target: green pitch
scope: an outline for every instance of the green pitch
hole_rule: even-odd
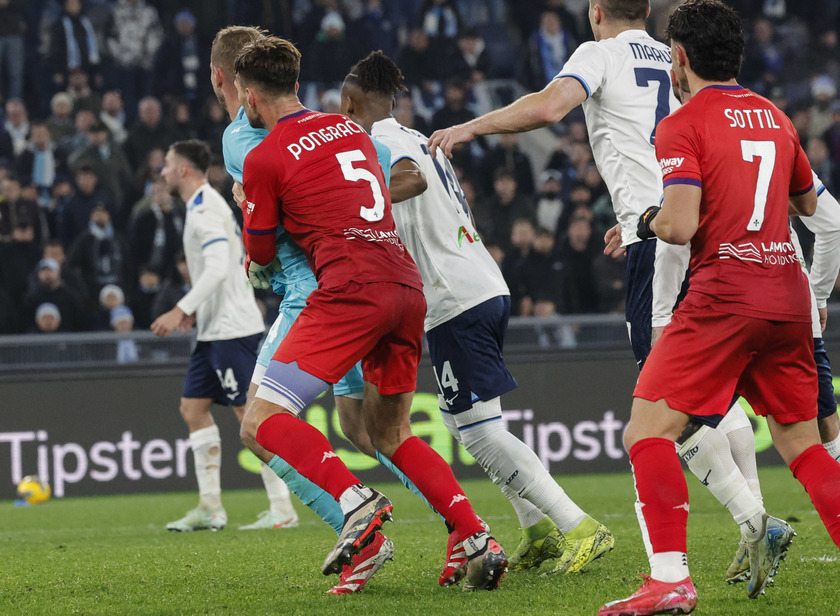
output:
[[[647,565],[633,509],[633,481],[628,474],[560,477],[561,484],[582,507],[605,523],[616,535],[616,549],[581,574],[548,578],[527,572],[506,575],[499,591],[469,594],[436,585],[446,545],[445,527],[411,494],[398,484],[376,485],[393,499],[395,521],[384,528],[397,547],[395,556],[359,595],[337,597],[324,594],[336,578],[320,574],[321,562],[336,535],[300,505],[301,528],[288,530],[239,531],[237,525],[251,523],[266,504],[260,491],[227,491],[223,496],[231,523],[223,532],[169,533],[162,527],[196,504],[194,493],[53,500],[39,507],[15,508],[10,501],[0,502],[0,615],[77,614],[351,614],[355,616],[452,615],[594,615],[601,604],[634,592]],[[693,477],[687,477],[692,492],[689,525],[689,561],[701,602],[696,615],[835,615],[840,609],[840,554],[824,530],[805,493],[784,467],[760,470],[768,511],[789,520],[799,533],[773,586],[758,600],[747,600],[745,585],[727,586],[722,579],[737,546],[738,531],[728,515]],[[512,552],[519,538],[516,520],[509,504],[489,481],[469,481],[463,485],[480,515],[489,522],[498,540]]]

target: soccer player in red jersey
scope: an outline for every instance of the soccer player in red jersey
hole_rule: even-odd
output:
[[[651,573],[638,592],[626,599],[605,604],[598,612],[603,616],[691,613],[698,601],[686,560],[687,486],[673,445],[690,417],[725,413],[735,392],[744,396],[758,413],[766,416],[777,449],[808,493],[835,543],[840,544],[840,466],[820,444],[817,426],[817,373],[813,357],[808,284],[791,244],[787,213],[810,216],[817,206],[810,166],[790,121],[772,103],[736,84],[744,47],[740,17],[719,0],[689,0],[674,11],[667,26],[678,84],[694,96],[688,103],[659,124],[655,149],[665,178],[663,207],[650,207],[639,220],[639,234],[677,244],[691,243],[690,289],[645,364],[635,390],[630,422],[624,435],[652,548]],[[765,517],[764,527],[756,530],[756,536],[773,535],[779,541],[747,543],[750,561],[776,560],[784,553],[773,547],[790,542],[783,527],[772,528]],[[751,597],[761,591],[751,579]]]
[[[384,521],[390,518],[391,502],[383,495],[363,485],[340,460],[323,435],[296,415],[361,359],[365,381],[362,409],[366,426],[374,447],[402,471],[463,539],[468,558],[465,589],[494,589],[508,564],[504,552],[482,526],[447,463],[422,440],[412,435],[408,419],[422,347],[423,324],[426,308],[420,274],[396,232],[389,196],[373,142],[364,130],[344,115],[317,113],[304,108],[296,94],[301,55],[292,43],[276,37],[267,37],[248,44],[237,57],[234,68],[240,101],[253,128],[270,128],[270,134],[246,156],[243,175],[245,239],[250,271],[269,266],[276,254],[275,237],[280,224],[304,251],[319,284],[276,352],[242,423],[243,442],[252,446],[255,442],[292,465],[299,473],[331,494],[345,513],[345,526],[322,568],[325,574],[336,573],[370,540]]]

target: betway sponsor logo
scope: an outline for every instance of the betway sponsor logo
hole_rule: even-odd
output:
[[[665,175],[672,172],[675,168],[679,168],[681,166],[685,159],[684,157],[678,157],[674,158],[664,158],[659,161],[660,166],[662,174]]]
[[[736,245],[729,243],[722,243],[719,247],[719,259],[727,259],[734,258],[742,261],[746,261],[769,265],[784,265],[799,262],[792,242],[776,242],[762,243],[758,246],[751,242]]]

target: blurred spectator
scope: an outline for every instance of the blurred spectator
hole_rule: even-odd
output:
[[[597,291],[599,299],[599,312],[606,313],[623,314],[625,310],[626,255],[614,258],[599,252],[593,260],[593,276],[597,285]]]
[[[431,130],[433,131],[469,121],[475,118],[475,114],[466,108],[467,98],[467,88],[465,83],[458,79],[449,79],[446,84],[444,94],[444,106],[434,113],[431,124]]]
[[[44,198],[45,202],[51,188],[55,182],[58,173],[66,173],[66,163],[56,145],[52,140],[48,127],[45,122],[37,121],[31,124],[30,139],[26,148],[18,157],[16,167],[19,176],[25,184],[34,184],[40,196]]]
[[[813,104],[808,111],[810,117],[807,136],[811,138],[821,138],[833,123],[832,103],[836,102],[837,89],[834,81],[829,75],[822,75],[813,79],[811,83],[811,93]]]
[[[533,303],[528,295],[526,270],[528,257],[533,249],[534,242],[536,237],[533,225],[529,219],[520,218],[513,221],[507,243],[508,247],[503,252],[504,256],[501,263],[501,270],[511,292],[511,311],[512,315],[527,316],[533,312]]]
[[[461,18],[455,0],[425,0],[424,5],[421,10],[419,23],[425,33],[439,49],[447,45],[453,45],[461,30]]]
[[[562,185],[562,175],[558,170],[548,169],[541,174],[539,181],[540,190],[537,197],[535,217],[538,227],[547,230],[553,234],[558,235],[565,233],[570,215],[570,209],[565,206],[561,197]]]
[[[48,62],[50,66],[53,85],[60,90],[67,84],[70,72],[78,69],[87,74],[88,82],[100,87],[102,83],[101,70],[101,56],[97,34],[91,21],[83,10],[82,0],[64,0],[62,13],[52,27]]]
[[[160,291],[162,286],[160,273],[157,269],[149,266],[144,266],[139,269],[139,273],[136,284],[136,289],[131,297],[130,306],[135,316],[135,324],[138,329],[147,329],[151,324],[153,320],[152,315],[152,309],[155,299]]]
[[[84,281],[78,271],[67,266],[66,253],[64,247],[60,240],[54,238],[48,241],[43,248],[42,259],[50,259],[59,264],[60,268],[61,277],[68,288],[73,289],[78,296],[85,297],[87,293]],[[28,279],[27,290],[32,290],[36,288],[38,284],[37,272],[33,267],[32,272]]]
[[[194,113],[192,108],[186,100],[182,99],[175,99],[170,106],[171,113],[169,122],[172,140],[172,142],[191,139],[198,138],[198,131],[193,120]]]
[[[211,149],[215,155],[221,155],[221,146],[223,133],[230,121],[230,119],[225,111],[218,102],[215,97],[211,96],[206,99],[199,127],[199,136],[210,145]]]
[[[75,188],[67,200],[62,205],[61,210],[56,213],[58,237],[66,246],[71,246],[80,234],[84,232],[90,225],[91,212],[96,208],[100,208],[113,210],[114,206],[105,190],[99,186],[99,178],[91,167],[82,166],[75,171]]]
[[[49,232],[45,216],[36,202],[22,196],[21,183],[14,174],[10,173],[0,181],[0,242],[12,242],[14,230],[23,227],[32,227],[34,234],[34,241],[37,246],[41,246],[47,239]]]
[[[26,0],[0,0],[0,65],[8,82],[0,82],[0,91],[10,99],[21,99],[24,95],[24,62],[25,58],[24,37],[26,26],[23,16]]]
[[[836,100],[832,105],[832,123],[823,136],[824,141],[825,141],[836,170],[840,171],[840,100]],[[837,183],[840,184],[840,177]]]
[[[345,58],[349,59],[356,58],[358,54],[354,48],[351,40],[346,33],[345,21],[339,11],[331,10],[325,14],[321,22],[319,31],[309,50],[309,63],[308,80],[327,83],[337,83],[342,81],[347,73],[347,62],[337,60]]]
[[[99,115],[99,119],[108,127],[113,139],[115,143],[122,144],[127,137],[126,122],[126,117],[124,109],[124,104],[121,93],[117,90],[110,90],[105,92],[102,102],[102,109]]]
[[[327,89],[319,96],[319,110],[320,110],[326,113],[340,113],[341,97],[340,91],[337,89]]]
[[[600,252],[600,239],[592,233],[591,214],[584,208],[575,210],[570,221],[567,234],[560,246],[560,254],[563,260],[562,294],[561,311],[565,314],[597,313],[599,309],[599,301],[596,281],[594,275],[593,264],[596,257]]]
[[[75,132],[73,112],[73,101],[69,94],[65,92],[58,92],[52,96],[50,104],[51,114],[47,120],[47,127],[54,142],[58,143]]]
[[[94,171],[99,179],[100,184],[109,194],[113,202],[115,211],[115,223],[118,229],[124,229],[128,219],[126,200],[127,196],[126,192],[131,190],[133,179],[133,174],[127,159],[120,146],[110,141],[107,127],[103,122],[96,120],[88,132],[89,144],[71,157],[70,163],[73,168],[88,167]]]
[[[157,52],[154,71],[155,94],[166,104],[170,104],[176,99],[186,100],[194,113],[198,113],[202,103],[209,93],[208,82],[205,75],[209,62],[209,43],[200,40],[196,30],[196,17],[189,9],[182,9],[174,17],[174,32],[166,37]]]
[[[60,310],[54,303],[46,302],[37,307],[35,314],[35,326],[31,331],[34,333],[54,333],[59,331],[62,321]]]
[[[365,0],[362,15],[351,24],[350,30],[358,40],[358,48],[357,53],[360,58],[365,56],[372,51],[380,50],[386,55],[392,58],[396,57],[398,46],[399,24],[395,19],[393,3],[380,0]]]
[[[484,39],[478,34],[476,30],[471,28],[462,33],[457,40],[457,46],[451,58],[446,59],[452,74],[472,87],[490,76],[490,61]]]
[[[101,110],[101,98],[96,92],[92,90],[88,74],[83,70],[79,68],[69,70],[67,81],[68,86],[66,90],[67,94],[73,99],[74,109],[77,112],[83,109],[91,111],[95,115],[99,114]]]
[[[153,97],[146,97],[138,104],[138,120],[130,130],[123,146],[125,153],[132,168],[136,169],[147,159],[149,152],[155,149],[167,149],[172,141],[171,134],[163,122],[162,107],[160,101]]]
[[[6,116],[4,127],[11,138],[13,147],[13,151],[15,156],[19,155],[26,148],[30,127],[27,110],[22,100],[17,98],[13,98],[8,100],[5,106]]]
[[[117,89],[121,91],[127,110],[133,112],[142,96],[152,91],[152,75],[151,71],[156,53],[163,40],[163,32],[156,9],[142,0],[116,0],[106,38],[106,44],[111,59],[106,80],[109,88]],[[131,162],[136,165],[136,160],[130,157]]]
[[[476,224],[482,236],[486,236],[490,242],[500,244],[506,255],[511,245],[511,233],[515,219],[525,219],[533,223],[534,217],[534,205],[530,199],[520,193],[514,176],[509,170],[502,168],[495,172],[493,182],[494,193],[476,214]]]
[[[429,36],[420,28],[415,28],[410,34],[406,46],[404,46],[400,55],[399,65],[404,75],[407,84],[418,85],[437,79],[442,71],[434,51],[431,46]]]
[[[68,264],[81,272],[88,289],[88,298],[90,305],[96,305],[100,291],[106,284],[115,284],[124,289],[131,289],[134,285],[128,244],[112,225],[109,211],[103,206],[96,206],[90,213],[90,223],[87,229],[77,237],[68,252]]]
[[[81,331],[87,329],[88,321],[83,304],[83,299],[72,290],[66,286],[62,279],[58,263],[50,259],[42,259],[37,265],[38,286],[26,295],[23,303],[26,324],[34,321],[37,308],[45,303],[51,303],[57,307],[61,316],[61,331]]]
[[[98,302],[94,318],[94,328],[98,330],[106,330],[110,329],[110,320],[112,310],[125,304],[125,294],[121,287],[115,284],[108,284],[103,286],[98,295]]]
[[[488,150],[480,166],[480,180],[483,186],[491,186],[494,174],[498,168],[504,168],[511,172],[516,180],[519,191],[523,194],[531,196],[535,193],[533,174],[530,158],[519,148],[519,136],[515,133],[500,134],[495,146]]]
[[[557,313],[560,309],[562,297],[561,293],[562,287],[563,263],[560,253],[555,248],[554,234],[546,229],[538,229],[534,238],[533,247],[525,259],[523,270],[523,275],[526,294],[533,306],[533,313],[537,316],[550,316]]]
[[[0,335],[5,335],[18,333],[19,329],[19,312],[8,292],[2,284],[2,280],[0,280]]]
[[[88,133],[90,129],[96,121],[96,116],[94,112],[89,109],[84,108],[76,110],[74,121],[75,132],[62,140],[59,144],[63,157],[68,158],[73,154],[85,148],[90,142]]]
[[[175,273],[164,281],[153,302],[151,315],[153,320],[174,308],[177,303],[191,289],[191,282],[183,250],[180,250],[175,257]]]
[[[140,196],[146,196],[150,194],[153,188],[154,184],[159,178],[164,162],[165,151],[160,148],[155,148],[149,152],[146,160],[135,174],[135,197]]]
[[[173,209],[173,199],[167,190],[165,181],[160,177],[154,182],[152,191],[146,200],[147,206],[132,219],[128,236],[130,251],[135,263],[155,269],[166,277],[174,273],[175,256],[181,247],[181,234],[183,230],[184,220],[182,213]]]
[[[412,98],[408,93],[401,93],[396,96],[396,106],[392,113],[398,122],[407,128],[411,128],[427,136],[431,134],[428,124],[422,116],[419,116],[415,111]]]
[[[524,80],[524,85],[534,91],[542,90],[560,71],[577,45],[572,34],[564,25],[559,14],[552,10],[543,10],[540,15],[540,26],[529,38],[525,55]]]
[[[12,230],[11,242],[0,244],[0,280],[15,306],[20,307],[21,300],[29,289],[28,274],[33,271],[40,258],[41,249],[35,240],[35,230],[31,222],[21,219]],[[28,323],[32,317],[30,313],[25,319]]]
[[[830,158],[828,149],[824,140],[820,138],[811,138],[807,140],[806,151],[807,156],[813,170],[818,175],[829,192],[836,195],[836,187],[835,180],[837,176],[837,171],[831,158]]]
[[[112,310],[110,318],[110,327],[116,332],[123,333],[132,331],[134,328],[134,317],[132,311],[126,306],[119,306]],[[139,361],[139,354],[135,342],[132,338],[127,338],[117,341],[116,358],[118,364],[132,363]]]
[[[782,51],[775,39],[774,27],[771,21],[767,19],[757,19],[753,25],[751,36],[747,38],[743,64],[739,79],[744,85],[763,95],[769,93],[770,89],[777,83],[784,68],[784,59]]]

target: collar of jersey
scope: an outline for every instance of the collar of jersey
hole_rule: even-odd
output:
[[[304,109],[295,113],[279,118],[276,124],[278,124],[286,120],[294,118],[302,115],[307,113],[311,113],[312,111],[308,109]]]
[[[710,89],[723,90],[730,91],[739,90],[743,90],[747,89],[740,85],[709,85],[699,91],[701,92]]]
[[[645,30],[637,28],[625,30],[614,36],[617,39],[626,36],[634,36],[642,35],[648,38],[651,38],[649,34]]]

